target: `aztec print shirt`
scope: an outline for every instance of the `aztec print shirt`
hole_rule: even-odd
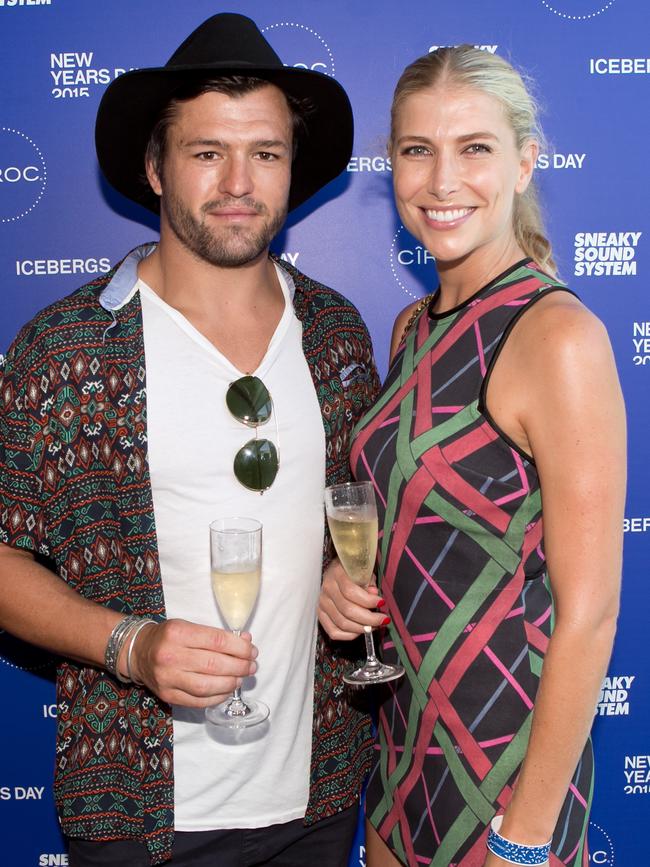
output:
[[[140,297],[133,289],[138,261],[154,248],[146,244],[131,252],[118,267],[42,311],[20,332],[9,351],[0,380],[0,542],[38,554],[67,583],[86,598],[119,611],[164,619],[165,613],[147,455],[145,360]],[[146,843],[153,865],[170,858],[174,827],[172,721],[170,708],[145,689],[120,683],[105,671],[64,661],[57,669],[57,745],[54,794],[64,834],[92,840],[139,839]],[[282,262],[295,284],[294,309],[303,326],[303,348],[321,409],[326,438],[326,485],[349,479],[349,447],[352,428],[371,404],[379,386],[369,335],[357,310],[341,296]],[[310,793],[305,823],[309,824],[354,804],[369,766],[372,737],[369,719],[343,700],[342,673],[347,661],[320,633],[317,646]],[[325,535],[324,566],[331,547]]]

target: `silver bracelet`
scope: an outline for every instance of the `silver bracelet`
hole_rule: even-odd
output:
[[[104,665],[107,671],[124,683],[129,682],[118,672],[118,660],[122,649],[129,633],[133,626],[139,623],[141,619],[138,615],[131,614],[126,616],[116,624],[109,637],[106,647],[104,657]]]
[[[144,627],[149,624],[156,624],[155,620],[148,618],[143,618],[132,630],[130,633],[130,639],[127,652],[126,663],[127,676],[130,681],[139,686],[143,685],[143,681],[138,681],[133,675],[131,666],[132,652],[137,636]]]

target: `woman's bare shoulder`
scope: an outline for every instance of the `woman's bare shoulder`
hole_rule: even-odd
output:
[[[399,312],[394,322],[391,339],[390,354],[390,362],[393,359],[401,342],[408,324],[411,318],[422,305],[425,299],[420,299],[409,304]]]
[[[609,349],[609,340],[604,324],[571,292],[555,291],[547,294],[541,298],[523,315],[512,335],[519,347],[529,355],[532,348],[538,356],[546,357],[550,354],[581,352],[588,348],[595,354],[600,350]]]

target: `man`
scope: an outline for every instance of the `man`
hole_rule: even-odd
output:
[[[160,243],[137,248],[112,272],[43,311],[20,333],[9,353],[0,392],[0,623],[20,637],[60,654],[55,798],[73,865],[160,863],[172,857],[172,864],[345,864],[371,741],[367,717],[351,708],[342,695],[342,661],[316,632],[315,615],[324,552],[323,485],[347,479],[350,431],[378,387],[370,341],[357,311],[339,295],[269,255],[269,245],[288,213],[338,174],[349,159],[353,129],[349,101],[333,78],[284,66],[250,19],[226,13],[207,20],[181,45],[164,68],[133,71],[112,82],[100,105],[96,129],[97,154],[105,175],[120,192],[160,214]],[[249,634],[230,635],[221,620],[209,587],[208,523],[238,513],[259,519],[264,525],[262,590]],[[245,679],[246,694],[258,695],[271,707],[271,721],[229,738],[204,722],[204,709],[222,701]]]

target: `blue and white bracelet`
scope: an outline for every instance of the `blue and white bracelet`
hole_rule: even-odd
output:
[[[503,820],[503,815],[493,817],[487,839],[487,846],[488,850],[506,862],[516,865],[543,865],[547,863],[550,855],[551,841],[542,845],[525,845],[513,843],[500,835],[499,831]]]

